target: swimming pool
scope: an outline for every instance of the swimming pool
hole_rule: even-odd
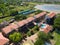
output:
[[[45,28],[46,26],[46,24],[41,24],[41,28]]]
[[[52,12],[60,13],[60,5],[54,4],[45,4],[41,5],[37,5],[34,7],[40,10],[48,11],[49,12],[54,11]]]

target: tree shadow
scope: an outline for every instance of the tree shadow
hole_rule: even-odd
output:
[[[60,29],[55,29],[55,32],[58,34],[60,34]]]

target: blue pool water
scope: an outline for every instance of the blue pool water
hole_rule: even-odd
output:
[[[50,12],[51,11],[55,12],[60,13],[60,5],[50,4],[45,4],[41,5],[38,5],[34,7],[40,10],[49,11]]]
[[[45,28],[46,26],[46,24],[42,24],[41,27],[41,28]]]

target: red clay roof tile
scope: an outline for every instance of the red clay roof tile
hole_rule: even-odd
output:
[[[46,28],[42,28],[41,31],[42,29],[45,33],[49,33],[52,29],[53,28],[49,25],[46,25]]]
[[[12,22],[9,26],[13,29],[17,29],[19,26],[17,24],[13,23]]]
[[[21,20],[23,21],[19,21],[18,23],[20,27],[28,23],[28,21],[26,20]]]
[[[10,26],[6,26],[6,27],[2,29],[2,33],[3,31],[6,35],[7,34],[13,30]]]
[[[51,18],[55,16],[57,14],[53,12],[52,12],[47,15]]]
[[[26,19],[29,23],[30,22],[34,20],[36,18],[30,17]]]
[[[1,30],[3,31],[3,32],[7,34],[8,33],[12,31],[14,30],[12,29],[17,29],[17,28],[22,26],[34,20],[36,18],[32,17],[27,18],[26,20],[24,20],[17,22],[17,25],[16,23],[12,23],[8,26],[7,26]],[[39,14],[35,17],[39,17],[44,15],[45,14],[47,13],[45,12],[43,12]]]
[[[46,12],[43,12],[38,14],[34,17],[38,18],[46,14]]]
[[[2,34],[1,32],[0,34],[0,45],[3,45],[7,43],[8,41],[9,43],[9,39],[5,38]]]

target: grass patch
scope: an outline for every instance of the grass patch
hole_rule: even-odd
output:
[[[53,32],[54,38],[55,42],[56,41],[55,45],[60,45],[60,34],[56,32]]]
[[[28,36],[30,36],[38,32],[39,31],[39,27],[38,26],[34,26],[34,27],[30,29],[29,27],[29,31],[27,33]]]
[[[5,17],[7,18],[0,19],[0,23],[2,23],[4,21],[10,21],[10,19],[14,17],[11,16],[9,17]]]

